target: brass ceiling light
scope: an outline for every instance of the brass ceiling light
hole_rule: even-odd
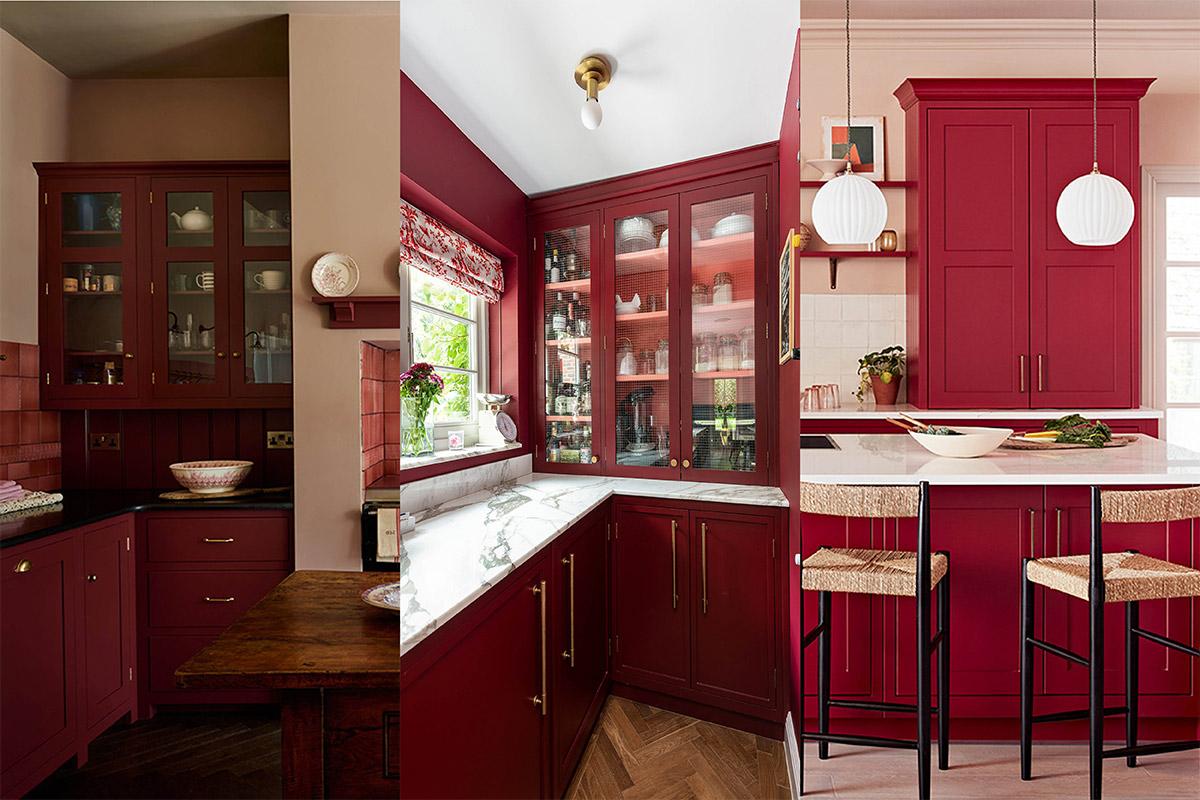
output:
[[[610,63],[602,55],[591,55],[582,59],[574,72],[575,82],[588,93],[580,112],[582,124],[589,130],[596,130],[601,123],[603,114],[598,99],[598,92],[609,85],[612,74]]]

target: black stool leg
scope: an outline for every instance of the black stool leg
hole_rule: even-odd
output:
[[[1021,665],[1020,669],[1021,687],[1020,742],[1020,778],[1027,781],[1031,779],[1031,758],[1034,669],[1033,646],[1030,641],[1034,634],[1034,593],[1033,586],[1026,574],[1027,566],[1030,559],[1026,558],[1022,563],[1021,586],[1021,622],[1020,627],[1021,649]]]
[[[800,640],[798,644],[799,653],[798,678],[798,689],[799,707],[793,711],[797,715],[795,724],[798,753],[798,763],[796,779],[797,784],[796,791],[798,796],[803,796],[804,790],[805,743],[803,735],[804,729],[806,699],[805,698],[805,653],[806,647],[804,641],[806,630],[804,624],[804,604],[803,591],[801,591],[800,610]]]
[[[917,728],[919,799],[924,800],[930,797],[931,702],[931,662],[929,624],[931,593],[927,583],[919,585],[917,600],[917,637],[918,647]]]
[[[818,640],[818,729],[821,734],[829,733],[831,672],[831,633],[830,626],[832,593],[826,591],[819,594],[819,615],[818,624],[824,626]],[[818,755],[821,760],[827,759],[829,752],[829,742],[818,742]]]
[[[1133,747],[1137,745],[1139,679],[1139,641],[1133,630],[1139,627],[1139,602],[1126,602],[1126,705],[1127,709],[1126,722],[1126,747]],[[1127,767],[1136,767],[1138,757],[1131,755],[1126,758]]]
[[[947,560],[947,570],[938,587],[938,600],[937,615],[941,637],[938,648],[938,716],[938,770],[948,770],[950,714],[950,582],[949,553],[943,553]]]
[[[1100,800],[1102,793],[1104,701],[1103,689],[1104,667],[1104,620],[1103,616],[1105,597],[1102,556],[1101,537],[1100,490],[1093,486],[1092,495],[1092,527],[1089,557],[1089,625],[1090,631],[1089,654],[1089,779],[1091,800]]]

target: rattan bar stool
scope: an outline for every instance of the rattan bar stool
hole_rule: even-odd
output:
[[[819,623],[804,635],[799,648],[800,698],[804,695],[804,650],[816,640],[818,644],[818,732],[805,732],[803,706],[799,711],[800,770],[797,779],[799,794],[803,794],[804,740],[818,741],[818,758],[826,760],[830,743],[917,750],[919,796],[923,800],[930,795],[930,734],[932,714],[938,714],[939,769],[948,769],[949,739],[949,591],[949,557],[946,552],[930,553],[930,513],[928,483],[917,486],[856,486],[801,483],[800,511],[816,514],[851,517],[919,519],[917,552],[822,547],[801,562],[801,589],[818,592]],[[830,697],[832,592],[841,592],[916,597],[916,631],[918,659],[917,703],[911,704],[860,701]],[[904,712],[917,714],[917,735],[915,740],[833,733],[829,732],[829,715],[832,707],[888,712]],[[931,707],[931,654],[938,652],[938,708]],[[938,632],[930,637],[931,592],[937,586]]]
[[[1200,740],[1137,745],[1139,637],[1200,659],[1200,650],[1140,628],[1139,601],[1200,596],[1200,571],[1134,552],[1104,553],[1102,546],[1102,523],[1160,523],[1200,517],[1200,487],[1128,491],[1103,491],[1093,486],[1091,493],[1091,529],[1089,554],[1023,560],[1021,603],[1021,779],[1031,780],[1032,728],[1036,723],[1089,719],[1089,758],[1090,798],[1100,800],[1103,759],[1125,757],[1127,766],[1134,767],[1138,756],[1200,748]],[[1033,654],[1035,648],[1089,668],[1089,706],[1085,710],[1033,715]],[[1087,658],[1032,636],[1035,616],[1033,590],[1035,584],[1089,602],[1089,653]],[[1105,708],[1103,704],[1104,644],[1103,612],[1105,603],[1125,603],[1126,706]],[[1103,717],[1126,714],[1126,746],[1103,750]]]

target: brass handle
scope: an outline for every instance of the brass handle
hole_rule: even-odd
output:
[[[574,622],[575,614],[575,594],[574,590],[575,578],[575,555],[572,553],[562,559],[562,563],[568,567],[569,603],[569,620],[568,649],[562,652],[562,657],[568,660],[571,668],[575,668],[575,626]]]
[[[708,608],[707,583],[707,568],[706,547],[707,525],[701,522],[701,542],[702,546],[701,550],[702,560],[702,612],[706,615]]]
[[[1039,353],[1037,356],[1037,388],[1040,393],[1044,390],[1043,373],[1043,354]]]
[[[231,353],[232,358],[236,359],[240,357],[240,352],[236,351],[235,351]]]
[[[1019,392],[1025,392],[1025,355],[1022,353],[1019,357]]]
[[[678,460],[674,458],[671,458],[669,462],[670,466],[674,468],[678,466]]]
[[[540,694],[532,698],[534,705],[539,707],[542,717],[547,715],[547,676],[546,653],[547,648],[546,635],[546,583],[544,579],[532,588],[533,593],[539,598],[540,614],[540,675],[541,685]]]
[[[595,455],[593,455],[590,460],[590,462],[594,464],[599,462],[599,457]]]
[[[86,581],[93,583],[98,580],[98,576],[94,574],[90,574],[86,576]]]
[[[225,357],[225,353],[220,351],[219,350],[216,354],[217,358],[223,358]]]
[[[1031,508],[1029,510],[1028,508],[1030,532],[1030,550],[1029,554],[1030,558],[1034,558],[1035,542],[1035,510]]]
[[[1056,555],[1061,556],[1061,538],[1062,508],[1056,508]]]
[[[24,573],[29,572],[32,568],[32,562],[28,559],[21,559],[13,568],[13,573]]]
[[[677,609],[678,605],[677,577],[677,556],[676,537],[678,525],[677,520],[671,520],[671,544],[672,566],[672,605],[673,609]]]
[[[688,459],[684,459],[682,463],[682,465],[686,470],[686,468],[690,468],[691,464],[691,463]]]
[[[231,543],[235,540],[232,538],[207,538],[207,537],[202,540],[206,543]]]
[[[228,597],[212,597],[206,596],[203,598],[205,602],[214,603],[224,603],[233,602],[236,598],[232,596]]]
[[[124,355],[126,359],[132,359],[134,358],[134,354],[130,352],[126,352]]]

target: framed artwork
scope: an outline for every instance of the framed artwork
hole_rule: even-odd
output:
[[[799,238],[793,229],[787,233],[784,246],[779,259],[779,361],[781,365],[799,356],[796,339],[797,324],[796,279],[795,281],[796,254]]]
[[[853,172],[871,180],[884,180],[884,118],[880,116],[853,116],[848,127],[845,117],[822,116],[824,157],[831,159],[850,159]]]

